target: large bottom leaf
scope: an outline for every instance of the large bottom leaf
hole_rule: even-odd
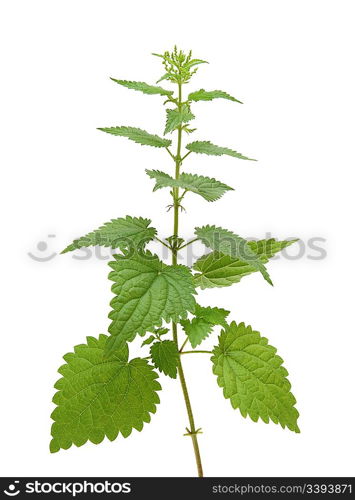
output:
[[[268,344],[268,340],[248,326],[243,323],[238,324],[234,322],[221,333],[218,346],[214,347],[212,360],[213,364],[213,372],[217,375],[219,386],[223,387],[224,397],[230,399],[233,408],[238,408],[244,418],[248,415],[254,422],[261,418],[266,424],[270,420],[283,427],[287,427],[292,431],[299,432],[297,421],[299,414],[294,406],[296,401],[290,390],[291,386],[287,378],[288,372],[282,365],[283,361],[276,353],[276,349]]]
[[[150,422],[150,413],[156,413],[156,404],[160,402],[156,391],[162,389],[157,381],[158,375],[147,361],[139,358],[128,361],[128,350],[126,346],[108,359],[104,358],[104,349],[107,337],[101,334],[99,338],[87,337],[87,344],[78,345],[74,348],[74,352],[64,356],[66,363],[57,370],[62,376],[54,386],[58,390],[52,401],[58,406],[51,415],[54,422],[52,426],[52,440],[50,444],[51,452],[56,452],[60,449],[67,449],[73,444],[80,447],[88,441],[98,444],[107,436],[112,442],[120,433],[125,437],[129,436],[134,428],[141,431],[145,422]]]

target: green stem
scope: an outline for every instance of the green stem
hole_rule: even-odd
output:
[[[188,336],[183,343],[179,351],[181,353],[183,349],[188,341]]]
[[[180,356],[179,355],[177,368],[181,385],[190,426],[188,433],[191,437],[194,451],[198,474],[199,477],[203,477],[203,472],[201,459],[197,437],[198,430],[196,429],[189,395]],[[179,188],[173,188],[174,210],[174,236],[178,238],[179,224]],[[177,152],[175,158],[175,179],[178,179],[180,175],[180,167],[182,162],[181,151],[182,128],[179,125],[178,132],[178,137]],[[178,350],[178,334],[177,323],[173,322],[172,325],[173,338]],[[181,109],[182,99],[182,84],[178,83],[178,108]],[[177,265],[177,258],[178,250],[175,248],[172,249],[172,264]]]
[[[212,351],[202,350],[192,350],[188,351],[180,351],[181,356],[183,354],[190,354],[201,353],[205,353],[212,354]]]

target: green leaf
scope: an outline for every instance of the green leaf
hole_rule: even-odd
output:
[[[177,375],[177,364],[178,366],[179,353],[175,342],[170,340],[163,341],[157,342],[150,347],[150,352],[154,366],[161,372],[170,377],[175,379]]]
[[[199,317],[196,317],[191,320],[181,320],[180,322],[189,340],[192,347],[194,348],[198,346],[213,330],[213,325],[204,319]]]
[[[221,308],[203,307],[197,304],[196,303],[195,312],[195,317],[191,320],[181,320],[180,322],[185,332],[189,339],[190,343],[193,348],[197,347],[212,331],[213,327],[217,325],[226,326],[226,318],[230,312]]]
[[[202,196],[206,201],[217,201],[225,192],[234,189],[220,182],[213,178],[206,177],[193,174],[181,173],[179,179],[175,179],[168,174],[164,172],[156,170],[146,170],[147,175],[151,178],[157,180],[153,191],[166,187],[178,187]]]
[[[203,89],[199,90],[189,94],[188,96],[188,100],[191,101],[210,101],[217,98],[221,98],[229,100],[243,104],[242,103],[242,102],[229,94],[223,91],[217,90],[211,91],[207,91]]]
[[[167,90],[159,86],[155,86],[147,84],[143,82],[137,82],[133,81],[121,80],[111,78],[112,81],[129,89],[133,89],[134,90],[139,91],[145,94],[152,95],[171,96],[174,92],[170,90]]]
[[[127,341],[132,341],[137,334],[143,335],[151,328],[161,326],[163,320],[177,322],[181,319],[186,318],[188,312],[193,312],[195,307],[195,290],[190,269],[185,266],[179,265],[168,266],[161,262],[157,256],[147,252],[137,252],[131,255],[114,255],[115,260],[109,263],[113,270],[108,276],[113,282],[112,291],[116,295],[111,303],[113,309],[109,315],[112,322],[109,327],[110,336],[107,345],[108,352],[112,352]]]
[[[195,316],[203,319],[210,323],[214,326],[220,325],[222,326],[226,326],[226,319],[230,312],[224,309],[216,307],[203,307],[197,304],[196,305],[195,312]]]
[[[196,117],[191,113],[190,107],[186,103],[181,107],[181,111],[177,108],[173,109],[167,109],[166,112],[167,117],[166,122],[165,130],[164,131],[164,135],[175,130],[184,123],[188,123]]]
[[[211,252],[196,261],[192,268],[199,273],[194,275],[195,284],[203,289],[208,288],[229,286],[240,281],[243,277],[257,271],[253,266],[244,261],[230,257],[219,252]],[[277,241],[274,239],[267,239],[269,240],[249,241],[248,245],[259,257],[260,261],[265,265],[277,252],[299,240],[285,241]]]
[[[152,328],[147,330],[147,332],[150,332],[154,334],[152,335],[142,342],[141,347],[151,344],[153,341],[158,340],[159,340],[161,336],[167,334],[169,331],[169,329],[164,327],[160,328]]]
[[[189,69],[194,66],[202,64],[209,64],[208,61],[203,60],[199,59],[192,59],[187,63],[185,64],[185,68],[187,68]]]
[[[270,420],[280,424],[283,428],[287,427],[292,431],[299,432],[297,421],[299,414],[294,406],[296,401],[290,390],[291,386],[287,378],[288,372],[282,365],[283,361],[276,353],[276,349],[268,344],[268,340],[248,326],[243,323],[238,324],[234,322],[221,333],[218,346],[214,347],[212,360],[214,373],[218,378],[218,385],[223,388],[224,397],[230,400],[233,408],[238,408],[243,417],[249,416],[254,422],[261,418],[266,424]]]
[[[98,339],[87,337],[87,343],[75,347],[73,353],[66,354],[64,358],[66,363],[57,370],[62,376],[54,386],[58,391],[52,400],[57,406],[51,416],[54,421],[52,428],[52,440],[50,446],[51,452],[56,452],[60,449],[67,449],[73,444],[80,447],[88,441],[98,444],[106,437],[112,441],[121,433],[123,437],[128,437],[134,429],[141,431],[145,422],[150,422],[150,413],[155,413],[159,398],[157,393],[161,388],[157,381],[158,375],[147,361],[139,358],[134,359],[128,362],[128,351],[127,346],[109,359],[104,359],[104,350],[107,336],[101,334]]]
[[[195,141],[186,145],[186,149],[192,152],[216,156],[227,155],[241,159],[254,161],[258,161],[257,160],[244,156],[240,153],[228,148],[224,147],[217,146],[213,144],[209,141]]]
[[[97,129],[113,135],[126,137],[131,140],[139,144],[143,145],[147,145],[155,147],[167,147],[171,145],[171,140],[165,139],[160,137],[156,135],[151,134],[139,128],[123,126],[116,126],[118,127],[102,128]]]
[[[166,73],[156,81],[156,83],[160,83],[161,81],[170,79],[172,75],[170,73]]]
[[[156,229],[152,227],[148,227],[151,222],[151,219],[138,218],[127,216],[124,218],[113,219],[97,229],[76,240],[61,252],[63,254],[79,248],[99,245],[105,247],[118,248],[122,250],[126,248],[140,248],[150,241],[153,240],[156,234]]]
[[[257,271],[259,271],[267,282],[272,285],[272,282],[264,265],[261,261],[259,256],[252,250],[247,241],[236,234],[223,228],[208,225],[200,228],[195,228],[195,234],[206,246],[222,254],[227,255],[233,258],[237,258],[250,265]]]
[[[145,346],[146,345],[150,345],[155,339],[156,341],[156,337],[153,335],[151,335],[142,342],[141,347]]]
[[[154,333],[159,337],[162,335],[164,335],[168,333],[169,333],[169,329],[165,327],[162,327],[154,329]]]

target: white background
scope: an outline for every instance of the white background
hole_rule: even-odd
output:
[[[354,38],[352,1],[283,0],[144,2],[73,0],[2,1],[0,14],[1,60],[1,126],[2,206],[1,285],[2,289],[1,424],[2,475],[151,476],[187,476],[196,474],[190,438],[182,437],[187,420],[178,382],[162,377],[161,405],[143,432],[95,446],[91,444],[50,455],[48,449],[53,390],[62,355],[89,336],[107,331],[111,294],[106,261],[95,258],[79,262],[69,254],[42,263],[28,257],[28,251],[41,258],[59,251],[74,238],[98,226],[104,221],[127,214],[150,217],[165,237],[172,233],[172,214],[164,211],[169,199],[167,190],[152,194],[152,182],[145,175],[144,168],[171,169],[166,153],[101,133],[95,127],[127,124],[163,134],[164,116],[161,97],[140,94],[115,85],[108,77],[155,82],[162,73],[160,61],[149,54],[170,49],[175,43],[211,63],[200,68],[189,89],[223,89],[244,101],[244,106],[221,100],[195,104],[197,132],[194,139],[207,139],[259,159],[257,164],[226,157],[190,156],[185,165],[188,171],[214,176],[237,189],[213,205],[191,194],[186,200],[187,214],[181,217],[183,235],[191,238],[194,225],[218,223],[247,237],[263,238],[268,230],[276,237],[325,238],[326,259],[309,260],[316,253],[308,248],[301,259],[279,259],[268,265],[275,285],[272,289],[256,274],[231,287],[200,292],[199,302],[231,309],[234,320],[247,322],[268,337],[285,361],[299,409],[301,434],[297,435],[274,425],[243,419],[222,396],[206,354],[183,358],[197,424],[204,429],[200,442],[206,476],[353,475],[354,399],[354,256],[353,194],[354,190]],[[48,244],[46,252],[35,247],[41,240]]]

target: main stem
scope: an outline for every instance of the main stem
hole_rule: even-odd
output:
[[[203,477],[203,471],[200,453],[197,436],[198,431],[196,428],[189,395],[180,356],[179,355],[177,368],[184,398],[189,421],[190,429],[188,429],[188,433],[191,437],[193,445],[198,473],[198,477]],[[179,188],[173,188],[174,206],[174,235],[177,239],[179,230]],[[178,129],[178,138],[177,151],[175,159],[175,179],[178,179],[180,175],[180,167],[182,162],[181,155],[181,149],[182,129],[180,125]],[[178,334],[177,325],[174,321],[172,325],[173,338],[178,350]],[[177,255],[178,251],[175,244],[173,245],[172,254],[172,264],[177,265]],[[181,109],[182,95],[182,84],[178,83],[178,108]]]

